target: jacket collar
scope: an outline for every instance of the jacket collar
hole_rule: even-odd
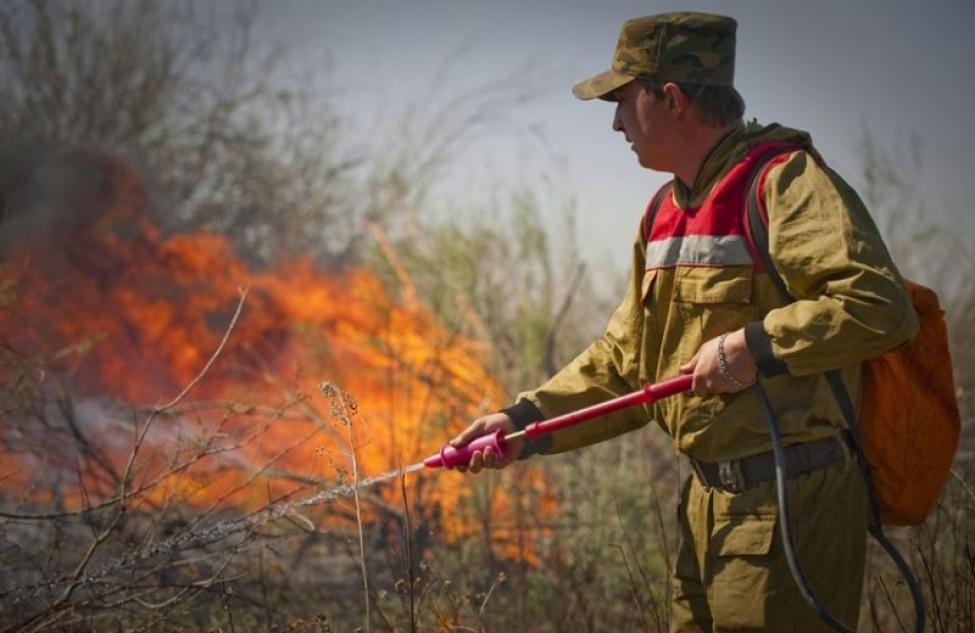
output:
[[[730,130],[711,148],[699,170],[693,187],[689,187],[677,177],[674,178],[674,194],[677,205],[682,208],[696,208],[702,203],[722,174],[744,155],[747,148],[742,141],[746,133],[746,128],[744,124]]]

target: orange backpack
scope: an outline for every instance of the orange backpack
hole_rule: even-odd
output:
[[[874,521],[889,525],[915,525],[921,523],[937,502],[948,478],[960,435],[960,416],[957,403],[944,313],[935,291],[905,279],[905,285],[919,320],[920,328],[914,339],[906,345],[863,363],[862,395],[859,417],[838,371],[827,372],[826,377],[843,412],[856,445],[863,454],[859,457],[872,492]],[[762,174],[769,161],[784,152],[772,150],[754,169],[746,204],[748,227],[757,250],[771,279],[783,295],[791,298],[770,257],[765,215],[760,212],[758,191]]]
[[[884,523],[890,525],[913,525],[921,523],[936,503],[948,477],[960,435],[960,416],[956,398],[946,324],[937,295],[927,287],[905,280],[905,285],[918,316],[920,328],[914,339],[905,346],[864,363],[862,399],[859,420],[863,453],[871,471],[873,487]]]

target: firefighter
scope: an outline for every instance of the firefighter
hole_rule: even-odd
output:
[[[594,423],[568,428],[533,443],[513,443],[512,457],[559,453],[599,442],[656,421],[689,459],[694,473],[682,487],[678,516],[680,542],[673,578],[672,631],[828,631],[803,599],[788,569],[776,525],[779,521],[770,438],[759,401],[748,387],[760,378],[774,406],[786,453],[791,523],[803,570],[827,609],[842,621],[856,626],[863,578],[868,512],[865,484],[844,440],[844,417],[822,373],[839,368],[849,393],[860,393],[861,362],[907,342],[917,330],[917,319],[898,273],[871,217],[853,189],[827,166],[804,131],[743,121],[744,103],[733,84],[736,21],[719,15],[679,12],[632,19],[623,24],[611,68],[574,86],[575,97],[615,102],[614,128],[630,146],[641,166],[675,176],[640,223],[626,294],[602,336],[542,386],[519,395],[512,407],[478,419],[451,441],[456,447],[498,427],[506,432],[639,389],[641,385],[681,374],[693,374],[693,393],[613,414]],[[769,252],[795,303],[778,293],[747,235],[744,207],[752,167],[772,150],[777,154],[761,172],[758,198],[769,220]],[[489,450],[473,455],[468,471],[504,467],[511,463]]]

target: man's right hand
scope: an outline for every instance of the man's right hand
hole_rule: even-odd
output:
[[[517,430],[513,422],[509,416],[503,413],[495,413],[478,418],[466,429],[449,441],[450,445],[456,448],[462,447],[476,438],[501,429],[507,435]],[[465,467],[460,466],[456,469],[465,472],[469,469],[473,473],[477,473],[483,468],[503,468],[515,461],[524,449],[525,439],[515,439],[507,442],[508,455],[505,459],[490,446],[483,451],[477,451],[472,455],[469,465]]]

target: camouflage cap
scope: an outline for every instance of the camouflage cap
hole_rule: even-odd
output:
[[[611,68],[574,86],[572,94],[581,99],[606,98],[609,93],[640,76],[645,76],[661,81],[728,86],[733,86],[736,23],[734,19],[713,14],[690,12],[674,12],[628,20],[622,27]]]

